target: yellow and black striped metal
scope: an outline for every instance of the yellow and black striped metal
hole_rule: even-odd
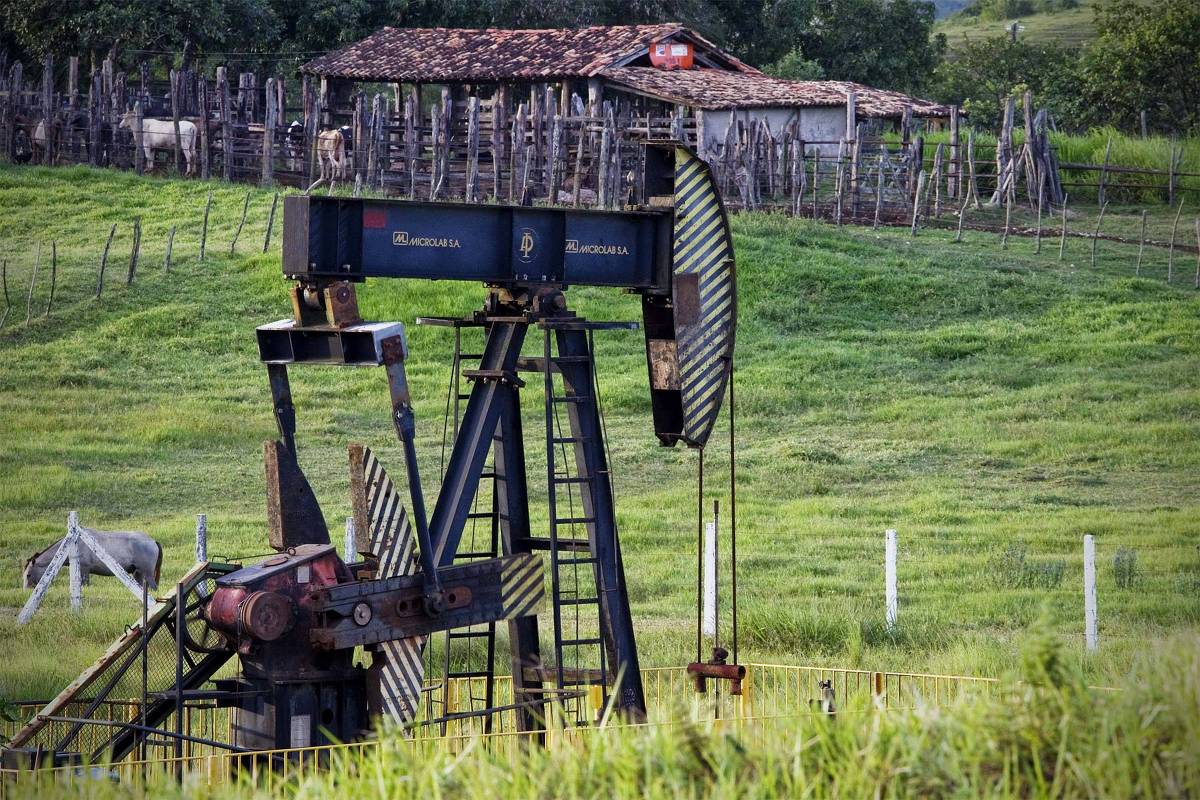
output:
[[[682,437],[689,445],[702,447],[707,440],[721,408],[735,341],[736,317],[736,290],[734,252],[727,218],[718,187],[707,164],[689,148],[681,146],[675,148],[673,274],[673,300],[678,370],[683,416]]]
[[[535,554],[527,553],[506,557],[501,576],[501,605],[503,609],[502,619],[514,618],[534,614],[543,600],[545,595],[542,559]]]
[[[368,547],[363,552],[377,559],[377,578],[385,578],[415,574],[417,570],[416,541],[397,488],[378,459],[369,448],[354,444],[351,448],[351,487],[353,508],[365,511]],[[383,662],[369,673],[378,683],[370,697],[377,698],[378,707],[370,709],[373,715],[381,715],[400,725],[405,725],[416,719],[425,675],[424,654],[427,637],[422,635],[382,642],[372,657]]]

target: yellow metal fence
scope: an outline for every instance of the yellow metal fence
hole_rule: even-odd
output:
[[[870,708],[908,708],[920,703],[936,705],[952,702],[966,694],[995,692],[1000,682],[986,678],[751,663],[740,696],[730,696],[727,682],[710,680],[707,692],[699,695],[684,668],[650,668],[642,671],[648,710],[647,726],[671,725],[697,719],[719,719],[746,735],[754,735],[753,721],[819,714],[812,704],[821,696],[819,681],[831,681],[840,714]],[[456,750],[481,739],[488,748],[515,758],[528,744],[530,735],[517,731],[515,710],[492,714],[490,727],[479,716],[417,726],[407,739],[398,736],[331,746],[242,754],[195,742],[184,742],[181,756],[176,755],[174,742],[160,738],[120,762],[91,767],[61,767],[38,771],[0,770],[0,798],[27,794],[36,781],[77,777],[102,777],[136,784],[169,775],[217,783],[237,778],[256,781],[268,788],[333,759],[349,756],[375,759],[389,752],[388,748],[435,746]],[[231,741],[232,712],[208,703],[186,707],[182,730],[188,736],[221,741]],[[457,679],[447,687],[439,682],[427,686],[427,694],[447,697],[446,714],[472,710],[474,699],[483,695],[483,679]],[[552,713],[543,742],[549,747],[568,746],[614,726],[577,726],[573,720],[555,720]],[[138,721],[139,702],[104,702],[91,718],[108,721]],[[511,678],[496,678],[494,703],[500,706],[512,703]],[[587,699],[594,720],[600,721],[606,712],[597,693]],[[81,702],[58,712],[63,717],[79,717],[87,704]],[[18,706],[23,721],[41,711],[37,704]],[[0,735],[7,739],[21,726],[19,722],[0,725]],[[422,721],[433,719],[434,703],[424,704]],[[175,720],[168,720],[164,728],[174,730]],[[55,723],[65,731],[71,723]]]

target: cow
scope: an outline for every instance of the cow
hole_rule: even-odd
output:
[[[135,531],[120,531],[104,532],[84,528],[139,584],[143,582],[152,589],[156,589],[159,581],[162,557],[162,546],[146,533]],[[25,562],[22,585],[26,589],[32,589],[40,580],[66,537],[36,553]],[[90,574],[112,576],[111,572],[89,548],[81,544],[79,548],[82,580],[86,584]]]
[[[29,163],[33,158],[33,133],[39,122],[18,114],[14,116],[12,126],[13,130],[11,158],[14,163],[21,164]]]
[[[288,126],[284,135],[283,146],[286,166],[289,172],[300,173],[304,168],[304,154],[305,132],[304,125],[298,120],[293,120]]]
[[[318,179],[305,191],[309,192],[328,181],[330,192],[334,190],[338,179],[346,180],[350,168],[352,152],[351,128],[344,126],[340,128],[321,131],[317,138],[317,155],[320,172]]]
[[[168,150],[173,152],[176,140],[175,133],[175,125],[173,121],[150,118],[143,118],[142,123],[142,138],[146,159],[151,168],[154,162],[153,150]],[[197,127],[193,122],[180,120],[179,124],[179,144],[186,162],[186,175],[193,175],[196,156]],[[119,125],[120,128],[133,131],[136,121],[134,111],[130,110],[124,114]]]

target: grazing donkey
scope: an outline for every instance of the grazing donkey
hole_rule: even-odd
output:
[[[84,529],[140,584],[144,581],[152,589],[156,589],[159,580],[162,556],[161,545],[145,533],[133,531],[122,531],[106,532]],[[65,539],[61,539],[43,550],[36,553],[26,561],[23,573],[23,588],[28,589],[35,587],[50,564]],[[90,574],[112,576],[111,572],[89,548],[80,544],[80,566],[83,583],[87,583]]]

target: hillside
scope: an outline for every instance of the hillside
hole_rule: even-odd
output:
[[[1132,277],[1132,249],[1102,242],[1096,270],[1077,241],[1059,263],[1056,246],[1034,256],[1031,241],[1017,238],[1002,252],[994,235],[969,231],[957,246],[949,232],[841,228],[767,215],[734,218],[739,275],[738,422],[740,601],[744,658],[987,674],[1014,667],[1026,629],[1044,610],[1069,654],[1096,679],[1113,679],[1158,637],[1200,625],[1200,300],[1188,281],[1165,284],[1165,254],[1151,251],[1141,278]],[[253,326],[288,315],[276,230],[270,253],[260,253],[271,193],[251,190],[250,214],[235,255],[228,254],[246,194],[245,187],[150,179],[101,170],[0,168],[0,247],[14,309],[0,335],[0,625],[7,656],[0,665],[0,697],[45,696],[60,688],[135,616],[135,606],[113,582],[97,578],[87,590],[85,612],[72,617],[62,586],[28,627],[15,626],[22,561],[61,533],[70,508],[90,526],[146,529],[165,542],[164,581],[174,580],[190,564],[194,514],[208,513],[210,552],[227,558],[260,554],[265,548],[261,447],[274,433],[265,374],[256,360]],[[644,665],[679,664],[689,657],[694,609],[695,453],[659,448],[651,433],[641,333],[598,334],[598,358],[616,474],[617,504]],[[300,455],[334,527],[348,512],[344,444],[365,440],[387,464],[399,463],[382,374],[370,370],[296,370],[291,381],[298,409]],[[451,337],[446,331],[411,325],[418,314],[464,314],[482,300],[476,285],[371,283],[359,292],[365,316],[408,323],[423,473],[432,492],[438,467]],[[1102,652],[1082,658],[1080,536],[1095,533],[1102,564]],[[900,530],[900,626],[883,626],[883,530]],[[637,299],[599,290],[570,290],[575,307],[595,319],[638,319]],[[720,431],[706,461],[707,483],[718,498],[728,476]],[[112,223],[119,225],[102,300],[92,300],[100,251]],[[136,280],[126,287],[130,221],[142,217],[143,250]],[[1118,547],[1136,551],[1139,569],[1130,584],[1116,586],[1111,564]],[[206,262],[196,260],[207,190],[215,192]],[[29,324],[23,323],[35,245],[45,243]],[[57,241],[58,270],[53,312],[46,318],[50,241]],[[166,236],[177,225],[172,272],[162,270]],[[1043,584],[1012,567],[1018,555]],[[532,427],[540,398],[527,396]]]
[[[1096,0],[1080,0],[1078,8],[1064,10],[1044,11],[1020,17],[1017,21],[1021,27],[1018,36],[1029,43],[1054,44],[1062,47],[1071,48],[1082,46],[1095,37],[1094,8]],[[973,39],[988,38],[1008,34],[1009,26],[1014,20],[986,20],[959,12],[941,19],[935,23],[935,33],[945,34],[950,51]]]

